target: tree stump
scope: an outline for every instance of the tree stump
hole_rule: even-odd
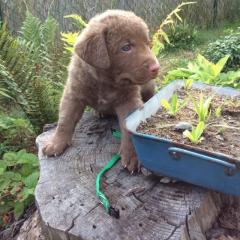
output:
[[[97,174],[111,158],[113,154],[118,152],[120,140],[113,137],[111,133],[111,127],[118,127],[116,119],[98,119],[88,112],[82,119],[76,128],[73,140],[73,145],[66,150],[62,156],[47,158],[43,156],[41,150],[45,141],[52,135],[53,129],[43,133],[36,140],[38,146],[41,172],[39,181],[36,190],[36,203],[41,217],[42,223],[49,239],[56,240],[121,240],[125,239],[168,240],[202,240],[206,239],[205,233],[211,226],[224,203],[224,196],[205,189],[181,182],[162,183],[160,177],[147,177],[142,174],[131,175],[121,167],[120,162],[109,171],[102,180],[102,189],[109,199],[112,205],[120,210],[120,218],[116,219],[108,215],[95,195],[95,178]]]

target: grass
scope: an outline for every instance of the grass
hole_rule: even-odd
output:
[[[227,22],[217,27],[212,29],[204,30],[199,31],[199,39],[200,43],[202,43],[199,47],[204,48],[207,44],[216,40],[219,38],[229,34],[232,32],[238,30],[236,29],[240,27],[240,19],[236,21],[231,23]]]
[[[239,20],[232,23],[224,23],[218,27],[206,30],[198,30],[197,37],[197,44],[195,48],[191,50],[177,49],[178,50],[165,51],[160,55],[159,59],[160,67],[160,72],[158,80],[157,78],[157,83],[160,84],[163,80],[168,71],[175,69],[179,67],[184,67],[187,65],[188,61],[195,59],[198,53],[202,52],[207,46],[210,42],[213,42],[222,37],[231,33],[232,32],[236,31],[240,26],[240,18]]]

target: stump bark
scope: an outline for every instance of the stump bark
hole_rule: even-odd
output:
[[[118,126],[116,119],[99,119],[88,113],[82,119],[76,128],[72,145],[60,157],[47,158],[43,156],[41,150],[45,141],[51,137],[53,129],[43,133],[36,140],[38,146],[41,172],[39,181],[36,190],[36,202],[47,237],[53,240],[108,240],[143,239],[174,240],[206,240],[205,231],[211,227],[225,201],[224,196],[196,186],[180,182],[161,183],[161,177],[152,176],[148,177],[141,174],[131,175],[121,167],[120,162],[109,171],[102,180],[102,189],[108,197],[112,205],[120,210],[120,219],[116,219],[108,215],[95,195],[95,176],[111,158],[113,154],[118,152],[120,140],[113,137],[110,129]]]

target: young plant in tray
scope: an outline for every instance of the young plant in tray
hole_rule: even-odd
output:
[[[208,97],[205,101],[202,92],[197,100],[196,100],[191,97],[194,107],[194,111],[197,113],[198,117],[198,123],[196,127],[193,127],[191,131],[187,130],[186,129],[183,133],[184,137],[188,138],[192,143],[196,144],[200,143],[202,139],[202,135],[205,129],[205,124],[208,120],[210,118],[211,112],[210,107],[213,97]],[[221,108],[217,110],[216,114],[221,114]]]
[[[192,86],[193,82],[193,80],[191,79],[185,79],[184,82],[184,89],[186,90],[190,90]]]
[[[176,116],[176,115],[179,111],[179,110],[185,106],[185,102],[181,103],[180,102],[178,99],[177,95],[178,94],[174,93],[169,103],[166,99],[161,99],[161,104],[166,111],[172,116]]]
[[[200,143],[202,139],[202,135],[204,131],[205,127],[205,125],[203,121],[200,121],[197,126],[192,128],[191,133],[189,130],[185,130],[183,133],[184,136],[189,139],[192,143],[196,144]]]
[[[213,98],[214,97],[208,97],[204,102],[204,99],[203,94],[200,94],[200,98],[196,101],[197,100],[192,99],[194,106],[194,111],[197,113],[199,122],[201,122],[201,121],[205,123],[207,122],[211,114],[210,108],[211,102]]]
[[[222,108],[223,107],[219,106],[215,109],[214,114],[216,118],[220,118],[222,113]]]

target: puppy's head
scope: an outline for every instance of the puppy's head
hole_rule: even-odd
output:
[[[113,79],[119,84],[131,83],[134,84],[143,84],[157,76],[159,64],[156,58],[152,53],[149,46],[150,42],[148,28],[144,21],[131,12],[116,10],[110,10],[93,18],[89,23],[87,27],[81,34],[75,47],[75,51],[77,55],[89,64],[97,68],[108,70],[112,75]]]

